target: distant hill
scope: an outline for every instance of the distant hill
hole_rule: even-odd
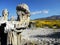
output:
[[[36,27],[47,28],[60,29],[60,15],[56,15],[52,16],[43,18],[39,18],[31,21],[35,24]]]
[[[52,16],[43,18],[34,19],[37,20],[60,20],[60,15],[56,15]]]

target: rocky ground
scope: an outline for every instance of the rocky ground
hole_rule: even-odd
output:
[[[60,45],[60,29],[50,29],[42,28],[38,28],[36,29],[29,29],[23,30],[21,34],[22,36],[22,45],[28,45],[26,44],[31,45]],[[24,42],[24,43],[23,44],[23,42]],[[1,44],[0,43],[0,45],[1,45]]]

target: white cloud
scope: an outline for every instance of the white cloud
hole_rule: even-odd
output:
[[[48,14],[48,10],[43,10],[44,15],[45,14]]]
[[[43,14],[41,13],[46,14],[48,14],[48,10],[41,10],[43,11],[39,11],[31,12],[32,15],[39,14]]]
[[[35,11],[35,12],[30,13],[34,15],[37,14],[41,14],[43,12],[39,11]]]

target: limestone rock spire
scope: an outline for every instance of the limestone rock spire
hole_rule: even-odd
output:
[[[18,23],[22,25],[25,26],[23,25],[28,26],[29,25],[30,19],[30,13],[29,6],[26,4],[22,3],[22,4],[17,5],[16,10],[17,16],[17,20],[20,22]]]
[[[8,20],[8,17],[9,13],[7,9],[5,9],[2,11],[2,15],[4,18],[4,20]]]

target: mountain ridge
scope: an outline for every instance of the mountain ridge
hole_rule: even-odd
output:
[[[38,18],[34,20],[60,20],[60,15],[54,15],[53,16],[42,18]]]

